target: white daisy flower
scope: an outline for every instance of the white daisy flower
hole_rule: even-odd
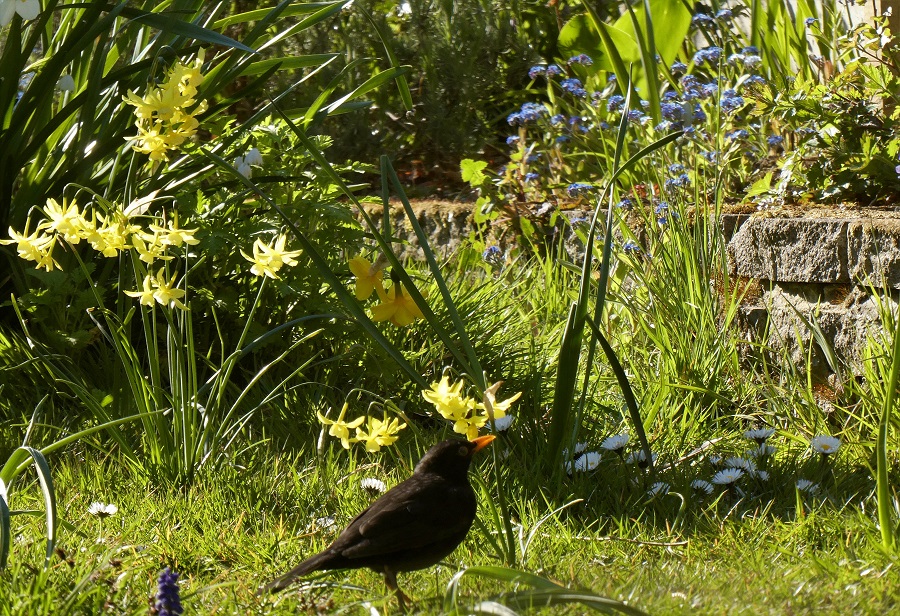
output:
[[[572,469],[583,472],[594,470],[599,464],[601,457],[598,452],[588,452],[581,455],[574,461],[574,465],[570,460],[566,462],[565,467],[567,474],[572,474]]]
[[[370,493],[384,493],[386,490],[386,486],[384,482],[376,478],[370,477],[365,477],[360,482],[360,487]]]
[[[723,485],[731,485],[735,483],[743,477],[744,471],[740,468],[725,468],[714,475],[712,479],[712,484]]]
[[[584,471],[594,470],[599,464],[601,457],[598,452],[586,452],[575,461],[575,470]]]
[[[320,530],[325,531],[334,531],[337,527],[337,523],[334,516],[326,516],[317,518],[309,524],[304,532],[312,532]]]
[[[796,487],[799,491],[806,492],[810,494],[814,494],[818,491],[819,487],[815,482],[805,479],[798,479],[796,483]]]
[[[721,466],[723,462],[723,457],[719,455],[712,454],[707,457],[707,459],[712,466],[715,467]]]
[[[661,481],[653,483],[647,491],[648,496],[653,497],[659,495],[664,495],[668,493],[670,489],[670,484]]]
[[[756,466],[753,461],[739,457],[728,457],[724,463],[725,467],[734,468],[739,468],[750,474],[756,471]]]
[[[827,435],[816,435],[810,442],[810,447],[816,452],[827,456],[833,454],[839,449],[841,442],[838,438]]]
[[[589,444],[581,442],[577,442],[574,448],[574,457],[577,458],[581,454],[586,451]],[[568,459],[569,455],[569,451],[567,447],[563,451],[563,457]]]
[[[703,492],[708,495],[712,493],[713,489],[713,485],[709,482],[701,479],[697,479],[692,481],[691,485],[692,489],[698,492]]]
[[[759,470],[754,473],[754,476],[762,481],[767,481],[771,478],[768,472],[763,470]]]
[[[486,424],[486,426],[490,431],[495,425],[497,431],[500,432],[506,431],[511,425],[514,419],[514,415],[505,415],[502,417],[493,419],[493,422],[489,420]]]
[[[106,504],[99,502],[92,502],[87,510],[89,514],[102,518],[108,517],[116,514],[119,508],[114,504]]]
[[[744,436],[746,439],[755,441],[760,444],[764,443],[766,440],[774,434],[775,430],[768,428],[763,429],[756,429],[745,431]]]
[[[647,465],[647,458],[645,453],[643,449],[630,452],[626,459],[626,463],[631,464],[637,463],[639,466],[643,467]],[[658,453],[652,453],[651,455],[653,463],[655,463],[658,457]]]
[[[622,433],[620,434],[614,435],[607,438],[602,442],[601,447],[606,450],[619,453],[626,446],[630,439],[630,435],[627,433]]]

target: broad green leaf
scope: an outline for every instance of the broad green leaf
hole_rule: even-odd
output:
[[[487,161],[478,161],[471,159],[465,159],[460,162],[462,180],[468,183],[475,188],[480,187],[488,177],[482,172],[487,166]]]
[[[653,48],[667,66],[675,59],[689,31],[691,14],[686,5],[680,0],[650,0],[645,5],[639,4],[634,7],[633,16],[626,12],[612,24],[607,24],[606,31],[624,65],[633,64],[635,68],[633,80],[641,94],[646,98],[648,84],[642,67],[641,40],[647,50]],[[578,15],[569,21],[560,32],[558,43],[563,55],[568,56],[584,53],[590,56],[599,70],[615,71],[620,79],[619,71],[610,57],[606,47],[588,15]],[[652,46],[643,31],[647,22],[645,6],[649,6],[652,22]]]
[[[771,188],[773,172],[769,172],[762,178],[753,183],[751,187],[746,192],[743,199],[744,202],[751,200],[754,197],[759,195],[768,193]]]

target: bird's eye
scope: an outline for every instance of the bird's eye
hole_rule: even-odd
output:
[[[465,446],[461,446],[458,451],[458,455],[465,457],[469,455],[469,448]]]

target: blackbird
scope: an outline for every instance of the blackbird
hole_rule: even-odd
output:
[[[317,571],[367,567],[383,574],[387,587],[396,594],[402,608],[406,598],[397,585],[396,573],[425,568],[435,564],[450,554],[463,541],[475,518],[477,505],[475,492],[469,483],[467,474],[473,455],[488,445],[496,437],[489,435],[469,441],[454,439],[435,444],[417,464],[411,477],[389,490],[358,515],[328,548],[304,561],[261,589],[259,593],[281,591],[299,577]]]

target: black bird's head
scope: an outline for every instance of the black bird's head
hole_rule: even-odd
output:
[[[431,473],[440,475],[449,479],[460,478],[464,479],[469,468],[473,455],[488,445],[496,438],[492,435],[486,435],[470,441],[455,439],[446,440],[431,447],[417,464],[414,470],[414,474],[424,474]]]

